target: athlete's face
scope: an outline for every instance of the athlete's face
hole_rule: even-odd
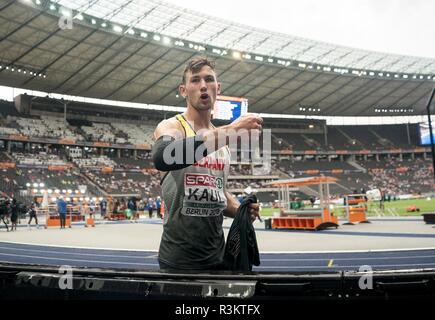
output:
[[[198,72],[192,73],[192,71],[188,71],[186,74],[186,83],[179,86],[179,91],[182,96],[186,98],[187,106],[191,105],[193,107],[198,110],[207,110],[212,109],[216,100],[217,94],[221,93],[220,92],[220,84],[216,78],[216,73],[208,66],[203,66]]]

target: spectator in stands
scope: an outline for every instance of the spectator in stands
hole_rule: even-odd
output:
[[[126,199],[124,198],[123,197],[120,201],[120,206],[119,210],[120,212],[124,212],[128,207],[128,204]]]
[[[4,195],[3,194],[1,199],[0,197],[0,219],[5,225],[7,229],[7,231],[9,231],[8,226],[9,208],[9,200],[5,197],[3,198]]]
[[[380,201],[380,209],[383,213],[385,210],[385,194],[383,190],[381,190]]]
[[[161,199],[159,195],[156,199],[156,204],[157,216],[161,219],[162,219],[161,210]]]
[[[153,159],[156,169],[166,173],[161,183],[163,200],[167,206],[162,237],[159,250],[159,263],[161,269],[182,270],[206,270],[221,269],[225,247],[225,240],[222,226],[223,215],[234,217],[239,206],[237,200],[225,190],[229,170],[230,154],[225,142],[218,140],[220,135],[227,137],[229,132],[236,132],[240,130],[260,130],[263,122],[261,117],[251,114],[243,116],[226,126],[215,128],[211,123],[211,112],[220,90],[220,84],[217,80],[213,62],[205,58],[194,58],[186,66],[178,92],[186,101],[187,109],[184,114],[162,121],[157,127],[154,133]],[[165,159],[164,154],[168,149],[177,151],[181,161],[174,163]],[[185,177],[190,175],[193,179],[200,174],[212,178],[208,183],[199,180],[190,185],[185,182]],[[250,204],[250,212],[253,217],[259,217],[259,204]],[[187,154],[193,157],[192,161],[187,160]],[[210,167],[210,163],[224,165]],[[222,145],[215,146],[221,141]]]
[[[11,215],[10,214],[11,226],[11,231],[16,231],[18,219],[18,207],[17,200],[14,198],[13,198],[10,205],[10,209]]]
[[[120,210],[121,204],[119,200],[120,199],[115,199],[113,207],[113,214],[118,214]]]
[[[59,197],[57,201],[57,207],[60,220],[60,227],[61,229],[65,229],[66,222],[67,208],[67,204],[63,198],[64,197]]]
[[[149,218],[152,218],[153,214],[153,209],[154,211],[155,204],[152,198],[149,198],[148,200],[147,207],[149,215]]]
[[[312,207],[314,207],[314,206],[316,199],[314,196],[311,196],[309,199],[310,202]]]
[[[37,220],[37,215],[36,211],[39,206],[39,204],[36,197],[35,196],[30,206],[29,215],[28,228],[30,231],[32,219],[35,219],[35,221],[37,229],[39,229],[38,218]]]
[[[107,201],[103,198],[100,202],[99,204],[100,208],[100,214],[103,219],[106,217],[107,209]]]
[[[112,197],[108,197],[107,211],[108,215],[104,218],[106,218],[110,219],[111,216],[114,212],[114,204],[113,199]]]
[[[90,218],[92,219],[96,209],[96,204],[94,199],[90,199],[89,206],[89,210]]]
[[[131,212],[131,216],[134,220],[136,217],[136,213],[137,209],[136,202],[134,197],[132,197],[128,200],[128,204],[127,206],[128,208]]]

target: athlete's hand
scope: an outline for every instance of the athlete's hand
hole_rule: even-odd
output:
[[[249,207],[249,212],[251,219],[252,224],[257,218],[261,221],[260,210],[260,203],[250,203],[248,207]]]
[[[262,128],[263,119],[259,116],[256,114],[251,113],[240,117],[230,124],[230,128],[236,130],[236,131],[241,129],[252,130],[254,129],[261,130]]]

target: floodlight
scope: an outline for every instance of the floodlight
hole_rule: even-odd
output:
[[[67,17],[71,17],[72,13],[71,10],[67,10],[63,8],[61,8],[60,13],[62,16]]]
[[[114,31],[120,33],[121,33],[123,29],[121,29],[123,28],[117,25],[114,25],[113,28]]]
[[[241,58],[241,53],[236,51],[234,51],[232,55],[234,58],[239,59]]]

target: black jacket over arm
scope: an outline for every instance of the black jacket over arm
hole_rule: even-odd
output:
[[[252,203],[256,203],[257,199],[255,195],[250,195],[244,199],[237,211],[235,218],[231,226],[227,239],[225,250],[224,261],[225,269],[235,271],[244,272],[248,272],[252,271],[252,265],[259,266],[260,264],[260,260],[256,237],[255,231],[251,221],[248,204]]]

